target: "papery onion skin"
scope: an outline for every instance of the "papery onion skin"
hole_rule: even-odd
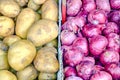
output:
[[[112,76],[108,73],[104,71],[98,71],[100,72],[96,73],[93,75],[92,76],[90,79],[91,80],[112,80]]]
[[[112,63],[105,66],[106,71],[107,71],[111,74],[114,79],[120,79],[120,67],[119,63]]]
[[[89,44],[89,49],[91,53],[91,54],[96,56],[101,54],[106,48],[107,44],[108,46],[108,42],[107,38],[101,35],[97,35],[99,36],[95,36],[90,39]]]
[[[100,59],[101,63],[105,65],[107,64],[114,63],[112,62],[118,63],[119,61],[119,57],[120,59],[119,53],[113,50],[107,49],[109,50],[105,50],[100,56]]]

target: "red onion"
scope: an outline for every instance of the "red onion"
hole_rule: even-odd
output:
[[[78,38],[79,37],[83,37],[83,36],[80,29],[79,29],[77,33]]]
[[[90,79],[91,80],[112,80],[112,76],[108,73],[104,71],[99,71],[99,72],[93,75]]]
[[[95,64],[95,59],[93,57],[87,56],[89,57],[84,57],[83,59],[83,63],[84,61],[88,61],[94,64],[93,65]]]
[[[113,62],[118,63],[119,61],[119,57],[120,57],[118,52],[111,50],[105,50],[100,56],[100,60],[102,64],[107,65],[105,64],[109,64]]]
[[[94,65],[94,68],[92,72],[94,73],[92,74],[94,74],[100,71],[104,70],[104,67],[103,67],[99,65]]]
[[[109,0],[96,0],[97,9],[103,10],[107,12],[111,12],[109,11],[111,10]]]
[[[67,30],[63,30],[61,33],[61,41],[63,45],[71,45],[76,38],[76,35],[74,34],[75,33]]]
[[[111,7],[114,9],[120,9],[120,0],[110,0]]]
[[[96,5],[94,0],[82,0],[83,2],[83,7],[84,11],[89,12],[95,9],[96,9]]]
[[[103,34],[106,35],[110,34],[111,33],[119,33],[119,28],[116,23],[112,22],[108,22],[106,25],[106,27],[103,31]]]
[[[74,46],[72,47],[78,49],[83,53],[84,53],[85,56],[89,55],[88,54],[88,43],[86,39],[86,38],[79,37],[74,40],[76,41],[74,41],[72,46]]]
[[[84,36],[88,37],[89,38],[94,36],[97,35],[101,34],[101,32],[100,28],[96,26],[91,24],[88,24],[84,26],[82,30]]]
[[[120,65],[116,63],[112,63],[105,66],[105,67],[107,71],[111,74],[114,79],[120,79]]]
[[[109,33],[111,34],[107,35],[108,42],[108,46],[106,46],[110,49],[112,49],[118,52],[119,52],[120,46],[120,36],[118,34],[114,33]]]
[[[107,38],[101,35],[97,35],[99,36],[95,36],[90,39],[89,43],[89,47],[91,54],[95,55],[96,56],[101,54],[105,49],[108,43],[108,42]]]
[[[67,15],[72,16],[78,15],[77,14],[79,11],[82,5],[82,1],[80,0],[67,0]]]
[[[72,76],[76,76],[77,74],[76,70],[72,67],[68,66],[64,68],[64,73],[66,77]]]
[[[96,25],[99,24],[105,23],[107,20],[107,18],[105,12],[102,10],[94,10],[90,12],[88,16],[88,21],[91,23]]]
[[[89,61],[84,61],[82,62],[76,66],[76,69],[79,77],[81,77],[85,80],[88,80],[89,78],[92,74],[93,67],[94,65]]]
[[[75,34],[77,32],[78,28],[78,27],[73,21],[74,18],[72,18],[70,19],[63,24],[62,26],[62,30],[66,30],[73,31]]]
[[[69,76],[71,77],[68,77],[64,80],[84,80],[80,77],[74,76]]]
[[[120,11],[118,10],[119,11],[114,11],[109,14],[108,17],[109,21],[117,23],[119,26],[120,22]]]
[[[67,65],[71,66],[75,66],[81,62],[84,56],[83,55],[79,50],[75,49],[70,49],[70,50],[64,53],[64,60]]]

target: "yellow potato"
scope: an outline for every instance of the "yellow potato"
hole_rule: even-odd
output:
[[[35,21],[37,21],[41,18],[40,14],[36,13],[36,16]]]
[[[7,70],[0,70],[0,80],[17,80],[16,76],[14,74]]]
[[[58,33],[58,26],[56,22],[55,21],[42,19],[43,20],[40,20],[36,22],[32,25],[28,31],[27,38],[28,40],[32,41],[35,46],[41,46],[51,41],[57,37]]]
[[[38,80],[56,80],[56,74],[54,73],[46,73],[40,72],[39,77],[38,75]]]
[[[7,53],[0,49],[0,70],[5,69],[9,69],[8,59],[7,58]],[[0,78],[0,80],[1,80],[1,79]]]
[[[47,0],[42,6],[41,8],[42,16],[43,19],[49,19],[55,21],[59,20],[58,19],[58,8],[57,4],[55,0]]]
[[[48,0],[33,0],[36,4],[40,4],[39,5],[44,3],[44,2]]]
[[[28,5],[27,6],[32,9],[36,11],[38,8],[39,10],[40,5],[37,4],[32,1],[34,0],[29,0]]]
[[[4,41],[0,41],[0,49],[6,52],[7,52],[8,48],[8,46],[4,43],[2,42]]]
[[[50,42],[46,44],[46,46],[57,47],[57,39],[55,39]]]
[[[14,33],[14,22],[11,18],[3,16],[0,16],[0,35],[2,38],[10,35]]]
[[[32,66],[34,65],[31,65],[27,67],[22,70],[17,72],[17,74],[18,80],[32,80],[36,79],[37,75],[37,70]]]
[[[8,51],[8,61],[10,65],[14,70],[19,71],[23,69],[30,64],[31,64],[31,63],[33,60],[36,54],[36,50],[35,47],[30,41],[26,40],[20,40],[16,42],[11,45]]]
[[[14,0],[21,6],[25,6],[27,4],[28,0]]]
[[[17,35],[21,37],[22,38],[26,38],[26,35],[28,30],[35,21],[36,17],[36,13],[30,8],[25,8],[25,10],[24,8],[18,16],[16,23],[16,29],[15,30]]]
[[[15,42],[21,39],[19,36],[15,35],[10,35],[6,37],[3,39],[3,42],[9,46]]]
[[[51,51],[53,50],[48,50],[47,51],[48,47],[44,47],[42,48],[38,51],[37,55],[34,60],[34,65],[37,70],[41,72],[49,73],[53,73],[57,72],[59,68],[59,64],[57,59],[55,55],[56,54]]]
[[[18,4],[13,0],[0,0],[0,14],[1,12],[4,16],[11,17],[15,17],[19,14],[20,10],[20,8]]]

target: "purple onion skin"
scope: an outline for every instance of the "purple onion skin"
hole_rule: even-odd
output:
[[[72,47],[73,45],[73,48],[80,50],[81,53],[84,53],[85,57],[86,56],[89,54],[88,49],[88,43],[87,39],[82,37],[79,37],[74,41]]]
[[[108,22],[106,25],[106,27],[103,31],[104,36],[105,35],[109,35],[111,33],[117,33],[117,35],[120,31],[119,29],[120,29],[118,25],[114,22]]]
[[[80,63],[82,60],[84,56],[79,50],[75,49],[70,49],[70,50],[64,53],[64,60],[66,65],[73,66],[73,67]]]
[[[116,63],[112,63],[105,66],[106,71],[108,71],[112,76],[115,80],[119,80],[120,78],[120,65]]]
[[[70,76],[66,78],[64,79],[66,80],[84,80],[80,77],[74,76]]]
[[[114,33],[110,33],[108,36],[107,34],[108,44],[107,48],[114,50],[117,52],[119,52],[120,48],[120,36],[118,34]]]
[[[90,62],[94,65],[95,64],[95,60],[94,57],[86,56],[88,57],[84,57],[83,59],[83,63],[85,61],[89,61]]]
[[[103,10],[107,12],[108,14],[111,10],[111,9],[110,5],[109,0],[96,0],[97,9]]]
[[[92,55],[98,56],[99,55],[105,50],[107,45],[108,45],[108,41],[107,38],[101,35],[97,35],[99,36],[95,36],[90,39],[89,44],[89,49]]]
[[[72,18],[68,20],[62,25],[62,28],[61,26],[62,30],[67,30],[71,31],[75,33],[78,31],[78,27],[74,22],[74,18]]]
[[[107,19],[105,11],[101,10],[95,10],[91,11],[88,15],[88,20],[91,24],[98,25],[99,24],[103,24],[107,22]]]
[[[82,30],[84,36],[87,36],[85,37],[90,38],[94,36],[99,35],[102,33],[101,29],[95,25],[91,24],[88,24],[84,26]]]
[[[120,11],[118,10],[116,11],[111,12],[108,16],[108,20],[111,22],[115,22],[116,24],[120,25]]]
[[[63,30],[61,33],[61,41],[63,45],[71,45],[76,38],[77,38],[75,34],[73,34],[75,33],[67,30]]]
[[[65,77],[74,76],[78,75],[77,74],[77,72],[76,72],[75,68],[68,66],[64,68],[64,73]]]
[[[79,11],[82,5],[82,1],[80,0],[67,0],[67,15],[72,16],[78,15],[77,14]]]
[[[93,72],[93,74],[97,73],[97,72],[105,70],[104,69],[104,67],[100,65],[94,65],[94,68],[92,72]]]
[[[100,56],[100,60],[102,64],[106,65],[107,64],[114,63],[112,62],[118,63],[119,61],[119,57],[120,57],[118,52],[117,52],[113,50],[105,50]]]
[[[100,71],[98,72],[93,75],[92,76],[90,79],[91,80],[112,80],[112,76],[108,73],[104,71]]]
[[[82,0],[83,2],[83,10],[88,13],[89,12],[90,12],[95,9],[96,9],[96,5],[94,0]]]
[[[120,0],[110,0],[111,8],[116,9],[120,9]]]
[[[94,66],[92,62],[88,61],[82,61],[81,63],[76,66],[76,69],[79,77],[81,77],[85,80],[88,80],[92,74],[92,71]]]

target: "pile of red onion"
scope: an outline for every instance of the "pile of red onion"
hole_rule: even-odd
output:
[[[64,20],[61,29],[61,39],[63,56],[64,70],[65,80],[120,80],[120,0],[65,0],[67,1],[66,6],[67,6],[66,11],[66,15],[62,15],[66,19],[65,23]],[[68,15],[67,16],[67,17],[64,16]]]

